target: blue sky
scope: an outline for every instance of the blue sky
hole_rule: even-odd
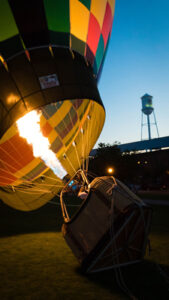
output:
[[[153,96],[153,104],[158,126],[160,137],[169,135],[169,0],[116,0],[115,13],[114,21],[111,38],[103,70],[98,87],[106,110],[106,119],[104,127],[96,145],[101,142],[113,144],[115,140],[124,143],[141,140],[141,102],[140,97],[147,93]],[[146,125],[143,129],[143,138],[147,139],[148,137]],[[154,125],[152,127],[152,138],[157,136],[156,129]],[[151,114],[151,121],[155,122]]]

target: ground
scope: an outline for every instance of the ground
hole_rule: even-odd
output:
[[[51,202],[40,209],[29,213],[20,212],[9,208],[1,202],[0,209],[0,299],[57,299],[105,299],[130,299],[122,290],[125,285],[119,287],[118,282],[121,275],[129,291],[139,299],[145,299],[149,300],[153,299],[169,299],[169,241],[168,237],[169,231],[169,206],[153,205],[153,219],[150,236],[152,250],[151,255],[147,252],[143,262],[129,267],[122,268],[117,279],[117,274],[113,270],[96,274],[85,276],[81,271],[78,262],[65,242],[60,231],[62,220],[61,214],[59,206]]]

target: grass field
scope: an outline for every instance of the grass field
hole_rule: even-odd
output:
[[[77,261],[63,239],[60,231],[62,222],[60,207],[50,203],[38,210],[27,213],[20,212],[12,209],[0,202],[0,299],[68,299],[115,299],[129,299],[121,290],[116,281],[114,270],[86,276],[82,274]],[[127,267],[121,269],[125,283],[136,297],[141,300],[145,299],[149,300],[154,299],[164,300],[169,298],[169,207],[153,206],[153,217],[150,236],[152,250],[150,255],[146,254],[145,260],[141,263]]]

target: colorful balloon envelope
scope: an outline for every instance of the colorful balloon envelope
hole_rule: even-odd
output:
[[[0,7],[0,114],[0,198],[6,203],[14,208],[27,211],[35,209],[43,205],[57,194],[64,185],[62,178],[60,178],[45,164],[41,158],[34,156],[32,148],[20,135],[16,124],[17,120],[33,110],[37,110],[41,113],[40,124],[44,136],[48,138],[51,149],[67,173],[72,176],[84,163],[99,136],[103,126],[105,117],[105,111],[97,87],[97,82],[102,70],[102,66],[110,37],[114,12],[114,0],[65,0],[61,1],[47,0],[26,1],[16,0],[1,0]]]

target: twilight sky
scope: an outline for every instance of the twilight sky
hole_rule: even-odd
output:
[[[99,89],[106,111],[106,121],[102,132],[97,142],[96,146],[101,142],[113,144],[115,140],[124,143],[141,140],[141,102],[140,97],[147,93],[153,96],[153,104],[158,126],[160,137],[169,135],[169,0],[116,0],[115,13],[114,21],[111,38],[99,84]],[[156,127],[152,124],[152,138],[157,136]],[[147,128],[145,125],[143,131],[143,138],[148,139]],[[153,114],[150,120],[154,123]]]

